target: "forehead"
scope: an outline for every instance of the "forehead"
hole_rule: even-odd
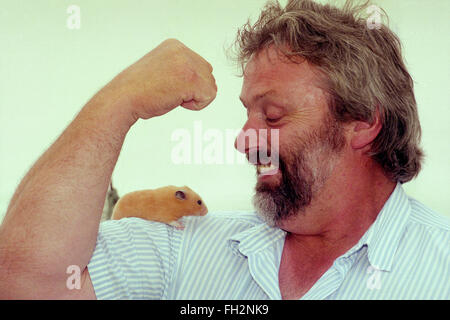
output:
[[[318,69],[307,61],[303,59],[297,58],[295,62],[291,61],[272,45],[271,47],[262,50],[253,56],[247,64],[244,70],[244,79],[241,94],[241,99],[245,102],[250,103],[257,98],[262,96],[269,92],[273,95],[286,98],[293,97],[321,94],[322,92],[319,87],[321,77]]]

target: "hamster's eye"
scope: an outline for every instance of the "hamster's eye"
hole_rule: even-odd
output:
[[[196,202],[200,205],[203,203],[201,202],[203,201],[199,200]]]
[[[185,200],[186,198],[186,194],[182,191],[178,190],[180,191],[176,191],[175,194],[176,198],[180,199],[181,200]]]

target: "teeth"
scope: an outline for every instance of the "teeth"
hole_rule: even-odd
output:
[[[257,173],[260,174],[264,174],[266,173],[277,169],[277,167],[272,164],[268,164],[266,165],[257,165]]]

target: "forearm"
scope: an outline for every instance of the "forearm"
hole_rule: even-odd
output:
[[[120,152],[126,134],[133,121],[126,118],[119,105],[111,107],[108,101],[99,96],[89,102],[52,146],[39,159],[24,178],[12,199],[0,230],[0,265],[8,269],[1,272],[0,283],[5,276],[18,277],[25,273],[38,273],[40,277],[67,277],[65,272],[68,265],[77,265],[83,270],[89,261],[95,246],[98,228],[106,193],[112,172]]]

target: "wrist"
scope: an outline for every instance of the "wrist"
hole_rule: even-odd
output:
[[[96,127],[104,127],[112,133],[115,133],[121,135],[125,135],[138,119],[133,113],[131,99],[125,94],[116,94],[105,92],[107,88],[105,88],[97,93],[85,106],[82,111],[84,111],[97,123]]]

